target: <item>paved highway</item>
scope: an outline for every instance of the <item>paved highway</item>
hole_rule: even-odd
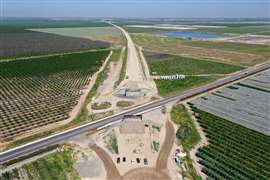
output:
[[[238,80],[270,68],[270,63],[258,66],[252,67],[246,70],[232,75],[226,78],[218,80],[214,82],[201,87],[190,90],[185,92],[180,95],[156,101],[137,107],[131,109],[121,113],[113,115],[109,117],[103,119],[88,123],[84,125],[53,135],[41,139],[9,150],[0,153],[0,165],[8,161],[15,159],[19,157],[24,156],[39,150],[55,144],[58,144],[72,137],[85,132],[105,126],[110,123],[116,122],[122,119],[124,115],[138,114],[145,111],[155,108],[155,107],[164,105],[170,102],[179,100],[183,100],[219,87]]]

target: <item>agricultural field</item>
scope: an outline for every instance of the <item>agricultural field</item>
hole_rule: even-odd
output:
[[[231,122],[226,119],[220,117],[194,107],[192,111],[196,112],[198,121],[200,125],[205,133],[208,140],[209,144],[199,149],[196,155],[199,159],[199,162],[202,166],[202,171],[211,179],[254,179],[267,180],[270,176],[270,137],[249,129],[237,124]]]
[[[28,31],[29,32],[17,33],[0,33],[0,37],[1,41],[0,46],[0,59],[14,58],[24,56],[45,55],[49,53],[70,52],[85,50],[94,49],[106,48],[110,47],[110,43],[90,40],[88,39],[69,37],[45,33]]]
[[[65,149],[61,151],[52,152],[54,153],[48,155],[33,162],[29,163],[28,163],[17,169],[16,168],[11,171],[5,173],[1,175],[0,173],[0,179],[2,180],[19,179],[33,179],[35,180],[40,179],[53,180],[57,179],[66,180],[70,179],[79,180],[80,178],[77,172],[74,168],[73,166],[75,161],[73,153],[74,152],[70,149]]]
[[[155,76],[165,75],[169,75],[182,74],[186,75],[185,79],[179,80],[165,80],[157,79],[155,80],[158,90],[159,94],[163,96],[170,96],[175,95],[185,90],[198,86],[206,84],[224,76],[224,75],[238,71],[243,69],[243,67],[234,65],[224,64],[216,62],[198,59],[185,57],[146,51],[144,53],[150,69],[151,74]]]
[[[75,37],[79,38],[83,38],[93,40],[104,41],[112,43],[119,45],[124,45],[124,39],[123,39],[121,31],[120,31],[116,28],[112,26],[107,26],[105,27],[83,27],[63,28],[47,28],[35,29],[31,29],[29,30],[36,31],[46,33],[54,34],[64,36]]]
[[[83,36],[80,36],[84,31],[79,29],[89,28],[96,28],[96,32],[100,29],[106,29],[100,32],[104,33],[109,32],[111,27],[107,23],[95,20],[50,20],[44,19],[20,20],[16,20],[5,20],[1,21],[0,28],[0,59],[15,58],[25,56],[31,56],[52,54],[66,52],[70,52],[86,50],[105,48],[111,47],[112,43],[117,40],[120,41],[121,37],[117,38],[113,36],[104,37],[104,39],[96,38],[90,39]],[[65,34],[60,35],[48,33],[43,33],[29,30],[32,29],[42,29],[52,28],[67,29],[71,28],[78,29],[76,32],[79,36],[73,37],[71,36],[65,36]],[[94,30],[89,32],[89,34],[96,34]],[[103,40],[102,42],[99,40]]]
[[[266,62],[269,58],[269,53],[267,53],[269,46],[261,45],[255,45],[258,47],[254,48],[254,45],[245,44],[237,48],[234,46],[239,44],[230,43],[216,42],[202,42],[197,43],[193,41],[188,42],[187,40],[183,40],[179,38],[170,38],[153,35],[141,34],[132,34],[133,39],[136,44],[143,47],[145,50],[154,51],[162,53],[172,54],[177,55],[188,56],[201,59],[210,59],[218,62],[243,66],[250,66],[261,63]],[[213,45],[216,48],[209,47]],[[209,44],[208,46],[204,44]],[[252,49],[249,53],[250,49]],[[200,44],[197,46],[195,45]]]
[[[189,89],[204,85],[214,81],[218,79],[218,77],[215,77],[211,76],[205,77],[189,76],[182,80],[173,81],[169,80],[161,80],[159,79],[155,80],[156,85],[158,90],[159,95],[166,97],[177,95],[182,92]]]
[[[270,69],[265,71],[238,83],[209,94],[210,95],[200,98],[190,102],[196,107],[202,110],[241,125],[266,135],[270,136],[270,120],[269,116],[270,108],[269,104],[270,90],[269,81]]]
[[[161,54],[150,52],[144,52],[145,56],[149,64],[151,73],[156,72],[156,74],[160,75],[177,74],[175,73],[188,75],[209,74],[228,74],[237,71],[243,70],[243,67],[239,66],[220,63],[211,61],[203,60],[192,58],[180,56],[176,56],[167,54]],[[162,57],[161,58],[156,56],[160,55]]]
[[[45,126],[56,122],[60,122],[68,118],[70,112],[77,103],[85,88],[89,84],[91,77],[100,67],[110,52],[106,50],[101,51],[78,53],[37,58],[22,60],[16,60],[0,63],[0,100],[1,104],[0,109],[0,142],[8,141],[26,132],[35,128]]]

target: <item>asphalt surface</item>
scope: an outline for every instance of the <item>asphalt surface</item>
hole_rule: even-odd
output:
[[[88,123],[84,125],[53,135],[41,139],[9,150],[0,153],[0,165],[6,162],[17,158],[23,156],[27,155],[47,147],[52,145],[61,143],[66,140],[72,137],[104,126],[107,124],[115,122],[121,120],[126,115],[138,114],[145,111],[152,109],[156,107],[161,106],[174,101],[184,100],[199,94],[204,93],[208,91],[238,80],[270,68],[270,63],[263,65],[252,67],[244,71],[234,74],[229,77],[215,81],[215,82],[208,84],[204,86],[186,91],[180,95],[156,101],[137,107],[131,109],[121,113],[113,115],[109,117],[103,119]]]

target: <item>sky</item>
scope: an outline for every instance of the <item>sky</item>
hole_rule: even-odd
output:
[[[244,18],[265,17],[269,17],[269,12],[270,0],[0,0],[0,16],[3,17],[106,17],[135,18]]]

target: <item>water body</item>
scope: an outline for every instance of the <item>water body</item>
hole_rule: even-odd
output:
[[[208,33],[196,32],[190,32],[186,31],[184,32],[169,32],[161,33],[161,35],[171,37],[182,38],[189,39],[187,38],[198,39],[209,39],[222,38],[225,36],[221,34]]]

